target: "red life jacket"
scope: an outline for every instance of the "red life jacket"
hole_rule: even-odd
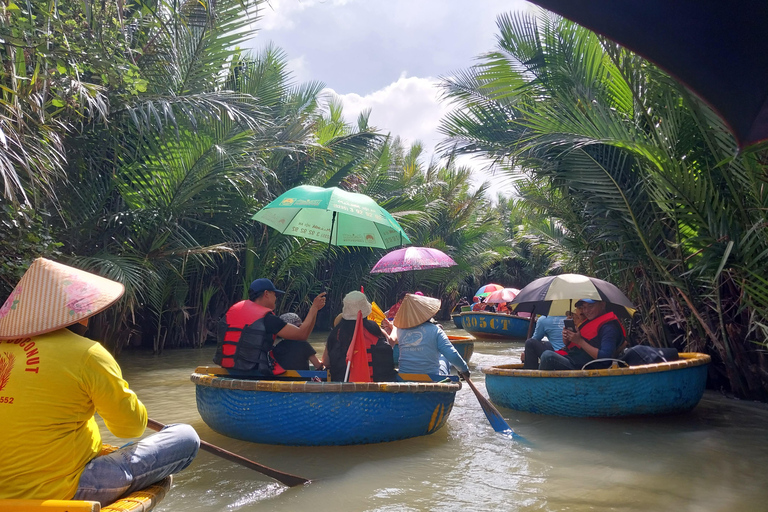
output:
[[[269,354],[273,346],[275,335],[267,334],[264,318],[272,310],[248,300],[244,300],[233,305],[219,323],[218,330],[218,343],[213,362],[225,368],[240,370],[258,370],[267,374],[272,374],[273,366],[270,361]]]
[[[599,330],[602,326],[612,321],[616,321],[620,327],[624,337],[626,337],[626,331],[616,315],[612,312],[607,312],[602,315],[592,320],[588,320],[579,326],[579,335],[587,341],[592,346],[599,349],[600,345],[597,341]],[[555,351],[561,355],[567,355],[569,351],[581,348],[574,343],[570,343],[562,350]]]

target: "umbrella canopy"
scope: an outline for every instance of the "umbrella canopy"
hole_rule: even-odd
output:
[[[575,274],[563,274],[556,276],[550,276],[537,279],[524,287],[512,302],[511,307],[516,312],[523,311],[546,315],[565,315],[566,311],[571,310],[577,300],[584,298],[599,300],[607,303],[606,309],[622,316],[632,316],[635,312],[634,306],[624,294],[615,285],[596,278]]]
[[[742,147],[768,138],[768,39],[765,35],[768,16],[768,3],[764,0],[741,0],[737,2],[688,0],[529,0],[534,3],[555,12],[613,40],[653,62],[676,78],[704,100],[723,118]]]
[[[389,252],[378,261],[370,272],[373,273],[394,273],[412,270],[422,270],[455,266],[456,262],[448,255],[437,249],[422,247],[406,247]]]
[[[503,288],[502,290],[498,290],[493,292],[488,295],[485,302],[488,303],[497,303],[495,304],[511,302],[520,292],[520,290],[515,288]]]
[[[363,194],[350,192],[334,187],[330,188],[302,185],[287,191],[256,213],[253,218],[275,229],[284,234],[306,238],[339,246],[360,246],[364,247],[389,248],[411,242],[408,237],[394,218],[371,198]]]
[[[475,296],[480,297],[487,297],[491,293],[495,291],[502,290],[504,287],[500,285],[491,283],[480,287],[475,294]]]

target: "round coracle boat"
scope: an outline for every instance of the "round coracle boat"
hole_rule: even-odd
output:
[[[448,338],[464,360],[464,361],[468,363],[474,351],[474,343],[477,339],[473,336],[468,336],[448,335]]]
[[[447,379],[443,382],[393,382],[371,383],[309,382],[239,379],[195,372],[190,376],[196,387],[197,408],[202,418],[209,427],[225,436],[257,443],[288,445],[345,445],[375,443],[399,440],[433,433],[444,426],[452,409],[456,393],[461,387],[460,382]]]
[[[479,338],[484,338],[501,341],[523,341],[526,339],[531,319],[524,317],[502,313],[496,313],[481,311],[473,312],[461,312],[461,318],[462,328],[469,333]]]
[[[680,360],[631,367],[594,370],[558,371],[524,370],[521,364],[503,365],[484,369],[486,388],[491,400],[498,405],[520,411],[542,414],[578,417],[601,417],[664,414],[689,411],[697,405],[704,392],[710,355],[698,353],[679,353]]]

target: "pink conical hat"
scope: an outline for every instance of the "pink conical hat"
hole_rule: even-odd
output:
[[[0,339],[9,339],[34,336],[63,328],[96,314],[107,308],[123,295],[124,289],[122,284],[91,273],[42,258],[38,258],[32,263],[0,310]]]

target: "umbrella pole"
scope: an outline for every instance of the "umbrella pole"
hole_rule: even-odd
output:
[[[531,338],[533,331],[535,319],[535,304],[532,308],[527,335],[527,339]]]
[[[325,278],[323,284],[323,288],[325,289],[329,288],[330,284],[330,254],[334,228],[337,212],[333,210],[332,217],[332,222],[330,232],[328,245],[326,255],[326,263]]]

